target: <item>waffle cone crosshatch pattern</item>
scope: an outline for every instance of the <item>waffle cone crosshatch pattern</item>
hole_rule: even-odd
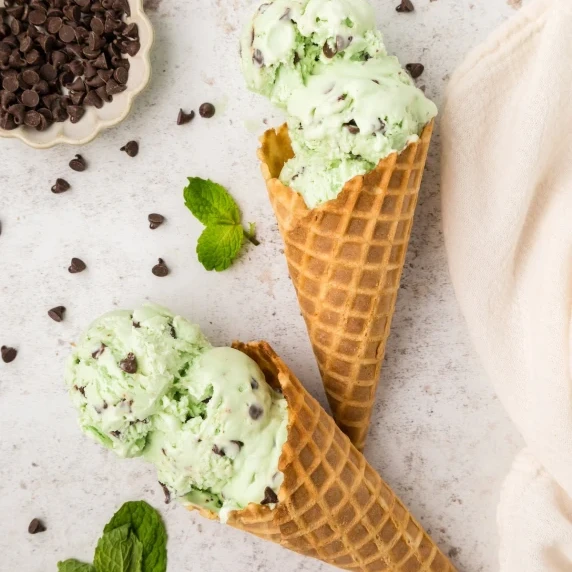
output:
[[[401,154],[393,154],[380,162],[373,172],[350,180],[337,198],[309,211],[301,196],[277,180],[283,165],[292,155],[287,126],[267,131],[261,140],[259,155],[270,198],[284,242],[288,265],[334,417],[360,451],[365,444],[373,406],[412,228],[418,196],[433,129],[433,121],[425,127],[420,139],[411,143]]]
[[[279,503],[274,511],[266,506],[251,504],[244,510],[232,512],[228,521],[230,525],[304,555],[309,556],[343,569],[365,572],[455,572],[454,567],[403,504],[345,435],[266,342],[247,344],[235,343],[234,347],[247,354],[261,367],[269,384],[283,392],[289,406],[289,425],[288,436],[278,467],[284,474],[284,482],[279,491]],[[216,518],[215,514],[202,510],[204,517]]]

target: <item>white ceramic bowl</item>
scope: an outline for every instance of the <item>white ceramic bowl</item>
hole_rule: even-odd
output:
[[[131,109],[134,99],[148,84],[151,72],[150,53],[154,36],[152,26],[143,9],[143,0],[129,0],[131,12],[131,17],[127,18],[127,23],[138,23],[141,48],[135,57],[128,57],[130,64],[129,77],[126,91],[113,96],[113,101],[104,105],[100,110],[93,107],[86,107],[86,112],[81,120],[74,125],[69,121],[53,124],[47,129],[41,132],[25,126],[21,126],[10,131],[0,129],[0,137],[7,138],[17,138],[34,148],[43,149],[62,143],[73,145],[82,145],[91,141],[104,129],[115,126],[125,119]],[[4,5],[4,0],[0,0],[0,6]]]

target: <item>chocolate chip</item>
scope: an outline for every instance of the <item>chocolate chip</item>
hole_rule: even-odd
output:
[[[27,85],[31,87],[32,87],[37,84],[40,80],[40,76],[39,75],[35,70],[32,69],[28,69],[22,72],[22,78]]]
[[[259,388],[259,384],[257,380],[255,378],[251,378],[250,384],[252,389],[255,390],[256,390]]]
[[[116,438],[120,438],[121,434],[121,432],[117,430],[113,430],[115,431],[111,431],[110,434],[111,435]],[[99,413],[101,413],[100,411]]]
[[[25,121],[26,109],[24,105],[20,104],[16,104],[9,107],[7,111],[14,118],[14,122],[18,125],[22,125]]]
[[[48,311],[48,316],[53,320],[58,323],[63,321],[64,315],[66,308],[62,306],[57,307],[53,308],[52,309]]]
[[[5,113],[4,115],[0,114],[0,129],[6,130],[7,131],[15,129],[18,127],[11,116],[9,114]]]
[[[87,268],[86,265],[81,259],[77,258],[72,258],[70,268],[69,266],[68,270],[71,274],[80,273],[82,272]]]
[[[70,184],[65,180],[61,178],[58,178],[55,185],[51,188],[52,193],[56,194],[60,194],[67,191],[71,188]]]
[[[170,491],[164,483],[159,482],[163,490],[165,497],[165,504],[169,504],[171,501],[171,496]]]
[[[173,339],[177,339],[177,333],[175,328],[173,324],[171,324],[170,327],[170,332],[171,336]]]
[[[31,90],[25,90],[22,94],[21,99],[22,103],[27,107],[33,108],[37,106],[40,102],[40,98],[39,94],[35,91]]]
[[[132,321],[134,322],[132,324],[135,329],[139,329],[141,326],[139,322]]]
[[[244,446],[244,442],[236,440],[231,440],[231,443],[235,444],[239,448],[239,452]]]
[[[356,120],[352,120],[349,122],[344,124],[344,128],[345,126],[351,134],[355,135],[360,133],[360,130],[355,121]]]
[[[28,22],[34,25],[39,26],[45,23],[47,19],[47,16],[45,12],[40,10],[34,10],[29,13],[28,18]]]
[[[38,518],[34,518],[30,523],[28,527],[28,530],[29,534],[35,534],[40,533],[46,531],[46,527],[45,526]]]
[[[104,352],[107,346],[106,345],[102,343],[99,349],[95,351],[92,353],[92,357],[95,359],[99,359],[99,358]]]
[[[82,172],[86,170],[87,166],[85,159],[80,155],[76,154],[75,158],[70,161],[69,165],[71,169],[77,172]]]
[[[109,96],[110,96],[118,94],[126,90],[127,86],[123,84],[121,84],[112,79],[110,79],[107,83],[106,88],[105,86],[106,92]]]
[[[332,59],[338,52],[338,50],[336,46],[331,46],[329,42],[327,40],[324,44],[323,48],[323,52],[324,54],[328,59]]]
[[[19,88],[19,82],[17,76],[13,75],[15,76],[8,76],[3,79],[2,85],[3,89],[7,91],[12,93],[16,92]]]
[[[113,100],[112,95],[109,94],[107,90],[106,86],[101,86],[95,90],[97,94],[103,102],[109,102]]]
[[[67,110],[69,115],[70,122],[73,124],[77,123],[83,116],[85,113],[85,109],[82,107],[77,106],[73,105],[74,106],[68,106]]]
[[[139,36],[139,32],[137,23],[131,23],[124,29],[123,34],[124,36],[137,39]]]
[[[254,420],[258,420],[263,414],[263,410],[260,406],[252,404],[249,408],[249,413],[250,417]]]
[[[215,114],[216,110],[213,104],[209,103],[204,103],[200,106],[199,110],[199,114],[204,118],[212,118]]]
[[[10,363],[14,361],[16,357],[18,352],[15,348],[6,346],[1,346],[0,351],[1,357],[4,363]]]
[[[99,109],[103,107],[103,102],[101,98],[96,92],[97,91],[90,91],[86,96],[84,99],[84,104],[88,106],[93,106]]]
[[[183,109],[180,109],[177,119],[177,125],[183,125],[188,123],[194,119],[195,115],[194,109],[189,113],[184,112]]]
[[[263,67],[265,62],[263,52],[259,49],[255,49],[253,52],[253,62],[257,64],[258,66]]]
[[[133,40],[135,41],[122,42],[120,48],[123,53],[127,53],[129,56],[134,57],[139,51],[141,46],[139,41]]]
[[[408,63],[410,64],[406,64],[405,68],[410,74],[413,79],[416,79],[422,75],[424,71],[424,65],[420,63]]]
[[[49,82],[54,81],[57,77],[57,71],[55,67],[51,64],[44,64],[40,69],[40,74],[43,79]],[[57,52],[60,53],[62,52]]]
[[[78,60],[73,60],[69,65],[69,69],[71,73],[73,73],[76,77],[78,76],[82,76],[84,73],[84,65],[82,61]]]
[[[137,359],[133,353],[129,353],[126,358],[122,360],[119,364],[120,369],[129,374],[133,374],[137,373],[138,368]]]
[[[165,277],[169,274],[169,270],[164,261],[161,257],[160,259],[159,257],[158,264],[156,265],[152,268],[152,272],[155,276],[160,277]]]
[[[163,224],[165,220],[165,219],[162,215],[155,213],[153,213],[148,215],[148,220],[150,224],[150,228],[153,230],[157,228]]]
[[[212,452],[216,455],[223,457],[227,456],[226,455],[224,449],[220,449],[217,445],[214,445],[212,448]]]
[[[135,141],[129,141],[127,144],[122,147],[121,147],[120,151],[122,151],[126,152],[129,157],[136,157],[139,151],[139,146],[137,142]]]
[[[71,26],[66,24],[61,27],[58,33],[58,36],[62,42],[70,43],[76,39],[74,30]]]
[[[54,16],[47,19],[47,29],[50,34],[58,34],[63,25],[63,21],[61,17],[57,16]]]
[[[124,67],[118,67],[113,73],[113,77],[118,83],[123,85],[127,83],[129,75],[129,74],[128,70]]]
[[[396,11],[402,13],[406,13],[413,12],[414,10],[414,6],[411,0],[402,0],[400,4],[396,7]]]
[[[275,504],[279,502],[279,500],[276,494],[272,488],[268,487],[266,487],[264,493],[265,491],[265,496],[263,500],[262,500],[260,504],[262,505]]]

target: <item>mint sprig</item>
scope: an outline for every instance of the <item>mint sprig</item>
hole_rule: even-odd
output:
[[[96,547],[93,566],[71,559],[58,563],[58,572],[166,572],[167,562],[166,542],[167,538],[165,528],[159,513],[144,501],[125,503],[106,526],[104,532]]]
[[[251,223],[248,230],[242,227],[242,218],[240,210],[233,198],[224,187],[212,181],[196,177],[190,177],[187,186],[184,190],[185,204],[196,218],[206,227],[197,244],[197,253],[199,260],[207,270],[223,271],[229,268],[237,256],[246,240],[257,246],[261,243],[256,239],[255,225]]]

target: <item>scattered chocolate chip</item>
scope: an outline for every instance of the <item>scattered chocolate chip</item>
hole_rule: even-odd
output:
[[[133,353],[129,353],[126,358],[119,363],[119,367],[126,373],[133,374],[137,373],[138,368],[137,359]]]
[[[139,146],[137,142],[135,141],[129,141],[127,144],[122,147],[121,147],[120,151],[122,151],[126,152],[129,157],[136,157],[139,151]]]
[[[163,490],[165,497],[165,504],[169,504],[171,501],[171,496],[170,491],[164,483],[159,482]]]
[[[34,108],[39,104],[40,98],[39,94],[36,91],[27,89],[23,92],[21,96],[21,100],[23,104],[27,107]]]
[[[244,442],[236,440],[231,440],[231,443],[235,444],[239,448],[239,452],[244,446]]]
[[[29,534],[35,534],[40,533],[46,531],[46,527],[45,526],[38,518],[34,518],[30,523],[28,529]]]
[[[75,158],[70,161],[69,165],[71,169],[77,172],[82,172],[86,170],[87,166],[85,159],[80,155],[76,154]]]
[[[165,219],[162,215],[155,213],[153,213],[148,215],[148,220],[150,224],[150,229],[154,230],[155,229],[156,229],[164,223]]]
[[[396,7],[396,11],[402,13],[406,13],[413,12],[414,10],[414,6],[411,0],[402,0],[400,4]]]
[[[226,455],[224,449],[220,449],[217,445],[214,445],[212,448],[212,452],[216,455],[223,457],[227,456]]]
[[[184,112],[183,109],[180,109],[177,119],[177,125],[182,125],[186,124],[190,122],[194,119],[195,115],[194,109],[189,113]]]
[[[63,320],[66,309],[63,305],[58,307],[52,308],[52,309],[48,311],[48,315],[50,318],[56,322],[62,322]]]
[[[422,75],[424,71],[424,65],[420,63],[408,63],[410,64],[406,64],[405,68],[410,74],[413,79],[416,79]]]
[[[81,393],[84,398],[85,396],[85,387],[82,387],[74,386],[75,389]]]
[[[155,276],[160,277],[165,277],[169,274],[169,270],[164,261],[161,257],[160,259],[159,257],[158,264],[156,265],[152,268],[152,272]]]
[[[255,378],[251,378],[250,384],[252,389],[255,390],[256,390],[259,388],[259,384],[257,380]]]
[[[77,258],[72,258],[71,263],[71,264],[68,269],[69,272],[73,274],[82,272],[86,269],[86,265],[81,259]]]
[[[56,194],[60,194],[65,192],[69,190],[71,187],[69,183],[65,180],[59,177],[56,181],[55,185],[51,188],[52,193]]]
[[[141,326],[139,322],[132,321],[134,322],[132,324],[135,329],[139,329]]]
[[[107,346],[106,345],[102,343],[99,349],[98,349],[92,353],[92,357],[95,359],[99,359],[99,358],[104,352]]]
[[[250,417],[254,420],[258,420],[263,414],[263,410],[260,406],[252,404],[249,408],[249,413]]]
[[[12,347],[2,346],[0,349],[0,353],[3,361],[5,362],[3,363],[9,363],[13,362],[16,357],[18,353],[16,349]]]
[[[171,336],[173,339],[177,339],[177,335],[176,330],[173,324],[170,325],[170,330]]]
[[[331,46],[329,42],[327,40],[324,44],[323,48],[323,52],[324,54],[328,59],[332,59],[338,52],[338,50],[336,46]]]
[[[117,430],[113,430],[115,431],[111,431],[110,434],[116,438],[119,438],[121,436],[121,432]]]
[[[272,488],[266,486],[265,491],[265,496],[263,500],[262,500],[260,504],[265,505],[278,503],[278,498],[276,494]]]
[[[351,134],[355,135],[360,133],[360,130],[355,121],[356,120],[351,120],[351,121],[343,125],[345,126]]]
[[[204,103],[200,106],[199,111],[199,113],[201,117],[206,118],[212,118],[215,114],[216,110],[213,104],[209,103]]]

